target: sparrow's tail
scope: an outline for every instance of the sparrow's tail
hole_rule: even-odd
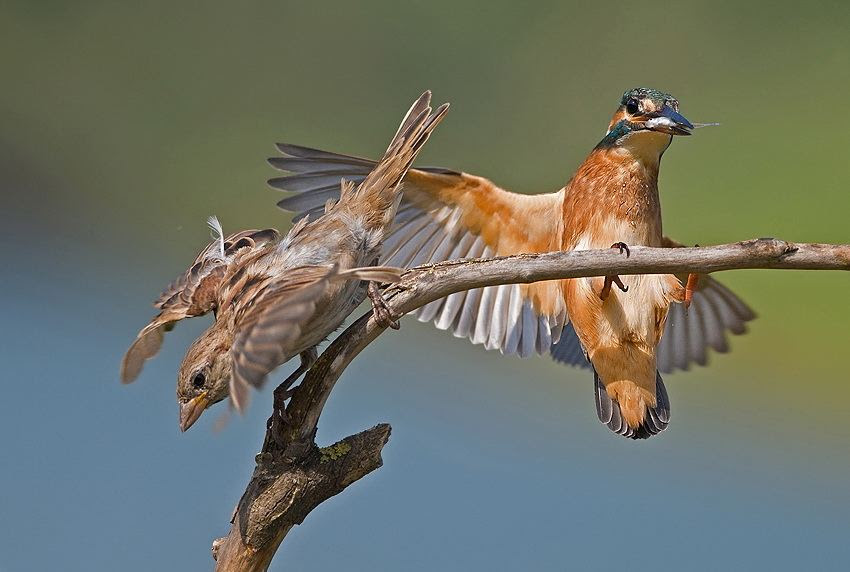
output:
[[[339,202],[339,206],[347,209],[364,218],[368,227],[387,227],[392,221],[401,196],[401,182],[430,135],[443,118],[448,110],[448,104],[443,104],[434,112],[430,106],[431,92],[426,90],[414,103],[410,108],[389,145],[383,157],[360,184],[355,189],[353,184],[343,184]]]
[[[669,422],[670,412],[669,398],[660,373],[656,372],[655,389],[655,406],[647,396],[647,392],[632,382],[624,381],[616,382],[612,388],[615,398],[611,396],[594,368],[594,381],[597,412],[599,420],[617,434],[634,439],[646,439],[666,429]]]
[[[337,272],[333,278],[346,280],[353,279],[386,283],[390,284],[400,282],[401,278],[405,271],[403,269],[389,266],[370,266],[368,267],[360,267]]]

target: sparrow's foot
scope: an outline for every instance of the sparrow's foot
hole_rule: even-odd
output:
[[[299,366],[273,391],[273,405],[274,411],[267,424],[267,429],[271,431],[273,437],[278,440],[280,428],[289,423],[289,418],[286,412],[286,401],[294,395],[295,389],[291,389],[292,385],[315,364],[318,357],[318,353],[315,346],[299,354],[300,360]]]
[[[293,384],[314,365],[318,358],[317,348],[313,347],[299,354],[300,362],[299,366],[274,390],[274,408],[281,409],[284,407],[285,401],[291,397],[294,391],[290,389]]]
[[[603,301],[609,297],[612,284],[614,284],[623,292],[628,292],[628,286],[624,285],[622,281],[618,275],[610,275],[605,277],[604,285],[599,295]],[[617,242],[610,247],[618,249],[620,254],[625,253],[627,258],[630,256],[630,251],[627,245],[623,242]]]
[[[370,281],[368,286],[367,293],[369,298],[372,303],[374,316],[377,323],[384,328],[388,327],[397,330],[400,328],[399,320],[400,316],[395,313],[389,306],[381,293],[376,282]]]
[[[692,301],[693,295],[698,286],[700,275],[695,273],[690,273],[688,276],[685,289],[684,300],[684,305],[688,309]]]
[[[290,423],[290,418],[286,411],[285,401],[292,396],[294,390],[283,389],[285,384],[282,384],[273,391],[274,408],[272,413],[267,422],[267,433],[278,447],[284,449],[285,445],[283,434],[284,427]]]

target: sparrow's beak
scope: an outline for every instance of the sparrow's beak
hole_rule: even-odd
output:
[[[183,433],[192,426],[199,418],[210,403],[206,392],[204,392],[185,403],[181,403],[180,408],[179,421],[180,429]]]
[[[691,130],[695,128],[686,118],[673,109],[668,105],[664,105],[661,111],[650,113],[646,115],[647,119],[644,126],[648,129],[672,135],[691,135]]]

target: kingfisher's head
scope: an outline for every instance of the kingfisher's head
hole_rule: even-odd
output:
[[[683,116],[679,113],[679,101],[669,94],[647,88],[635,88],[624,93],[619,106],[612,118],[605,137],[597,147],[625,147],[647,158],[659,158],[669,145],[674,135],[690,135],[694,126]]]

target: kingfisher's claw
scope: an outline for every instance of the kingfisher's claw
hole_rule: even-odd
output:
[[[625,252],[627,259],[630,255],[630,250],[627,244],[623,242],[617,242],[612,245],[611,248],[616,248],[618,249],[620,254],[623,254]]]

